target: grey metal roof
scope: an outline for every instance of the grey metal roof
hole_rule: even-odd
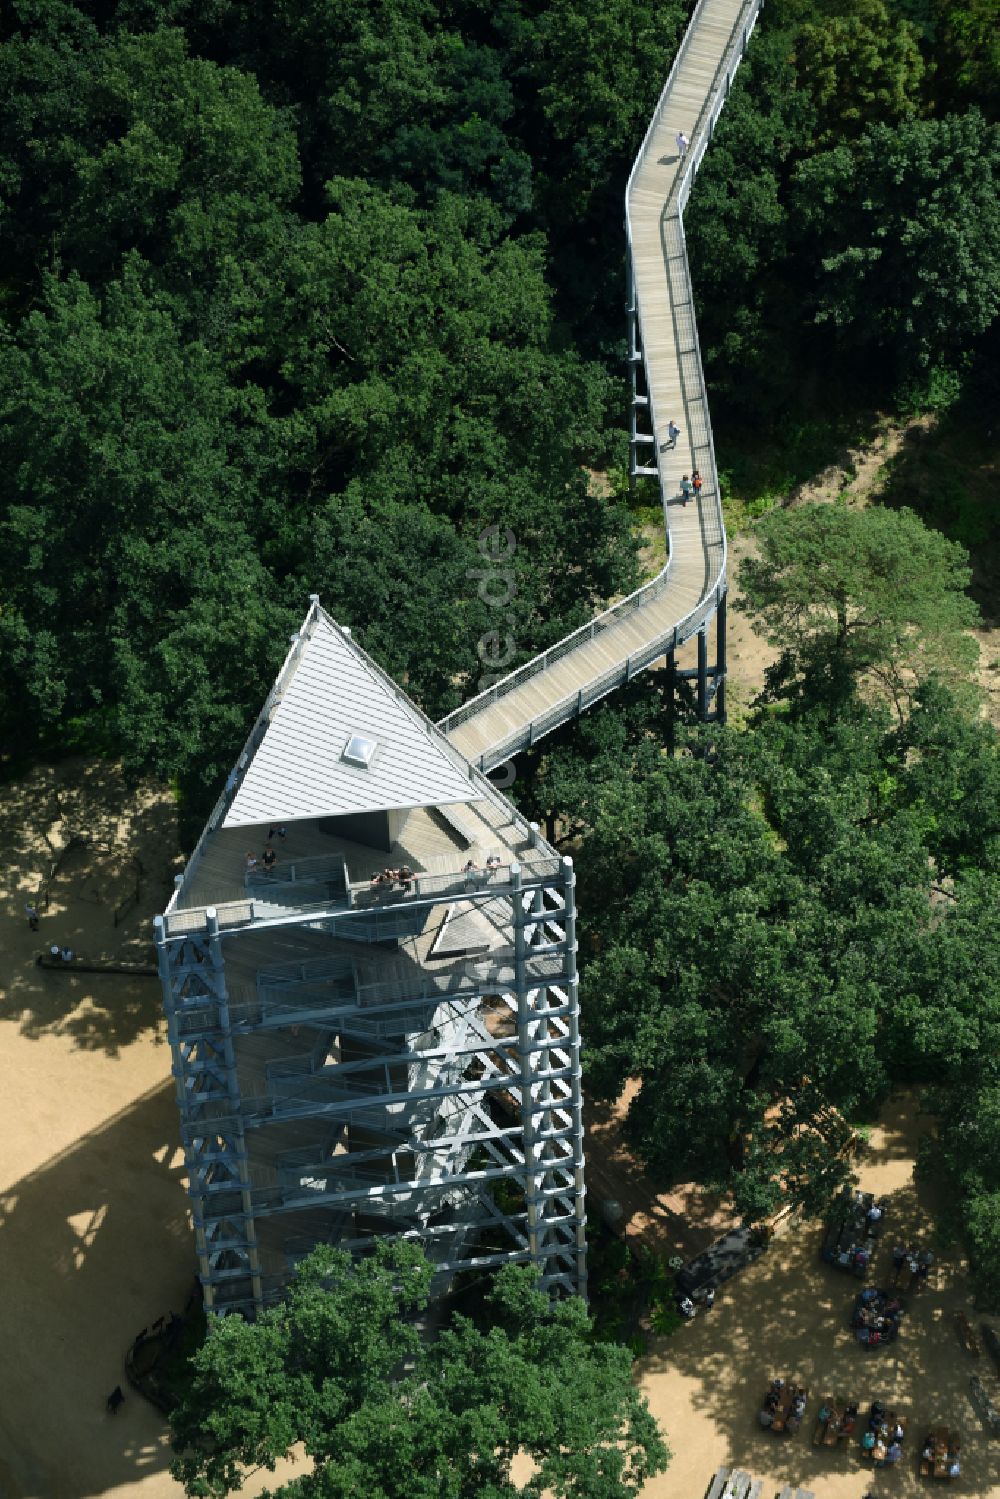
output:
[[[263,735],[241,779],[223,823],[226,827],[470,801],[478,798],[463,761],[421,713],[344,631],[314,602],[269,701]],[[375,742],[376,749],[368,766],[343,758],[349,741],[357,736]]]

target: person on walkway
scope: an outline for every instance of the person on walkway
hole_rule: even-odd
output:
[[[73,961],[75,955],[72,949],[68,947],[62,947],[60,955],[61,961],[65,963],[69,963]]]
[[[39,931],[39,918],[37,909],[32,903],[26,903],[24,907],[29,929],[34,932]]]
[[[683,131],[679,131],[676,137],[676,143],[679,160],[683,161],[687,153],[690,143],[688,138]]]
[[[678,1309],[683,1316],[689,1320],[695,1316],[696,1310],[694,1303],[687,1295],[681,1297],[678,1303]]]
[[[269,830],[267,837],[269,842],[277,837],[283,840],[287,837],[287,830],[285,826],[281,825],[272,825]]]
[[[696,467],[692,473],[692,486],[696,500],[700,495],[703,486],[703,480],[698,469]]]
[[[52,944],[49,949],[49,956],[52,961],[59,961],[61,957],[61,950],[58,944]]]
[[[246,855],[246,870],[249,872],[257,868],[258,861],[257,856],[254,852],[250,851]]]
[[[262,862],[265,872],[270,873],[273,871],[277,860],[277,855],[272,845],[268,843],[263,851]]]
[[[120,1385],[117,1385],[107,1398],[106,1407],[109,1414],[116,1415],[124,1403],[125,1397]]]
[[[667,425],[667,441],[661,445],[661,451],[672,449],[676,446],[677,439],[682,429],[675,423],[673,419],[669,419]]]
[[[680,493],[683,505],[686,508],[687,503],[692,493],[692,485],[689,477],[686,473],[682,478],[680,485]]]

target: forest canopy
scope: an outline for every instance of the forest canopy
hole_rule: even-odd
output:
[[[0,23],[0,462],[5,479],[0,514],[0,747],[9,755],[52,744],[114,747],[135,767],[175,778],[195,812],[220,784],[312,591],[436,717],[474,691],[484,672],[476,644],[496,624],[475,585],[478,535],[492,525],[515,535],[514,666],[639,580],[632,520],[616,489],[597,499],[587,474],[621,459],[622,194],[628,168],[688,17],[687,1],[508,0],[106,0],[14,0]],[[963,369],[994,318],[1000,293],[996,38],[983,0],[772,0],[703,168],[687,217],[719,438],[750,409],[764,432],[780,420],[804,368],[882,386]]]

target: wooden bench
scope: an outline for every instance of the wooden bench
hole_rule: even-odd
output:
[[[708,1493],[707,1499],[722,1499],[725,1492],[726,1483],[729,1475],[729,1470],[721,1466],[711,1483]]]
[[[433,809],[437,816],[455,831],[468,849],[481,842],[483,831],[478,822],[465,811],[463,804],[437,806]]]
[[[981,1380],[978,1375],[972,1375],[970,1379],[970,1386],[974,1403],[989,1426],[994,1435],[1000,1434],[1000,1417]]]

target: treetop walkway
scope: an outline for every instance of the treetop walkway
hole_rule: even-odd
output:
[[[632,400],[629,465],[632,476],[658,478],[668,547],[667,563],[655,578],[449,715],[438,724],[458,750],[482,771],[490,770],[577,715],[664,655],[672,678],[689,675],[697,682],[697,709],[702,720],[724,719],[726,542],[710,418],[701,361],[683,227],[683,209],[753,29],[762,0],[698,0],[631,173],[626,191],[629,356]],[[698,641],[698,667],[688,672],[676,672],[675,650],[693,637]],[[704,482],[699,495],[682,504],[679,481],[697,468]],[[708,628],[716,618],[716,660],[708,663]],[[668,446],[667,426],[672,420],[681,430],[674,446]],[[682,133],[689,143],[683,151],[677,139]]]

